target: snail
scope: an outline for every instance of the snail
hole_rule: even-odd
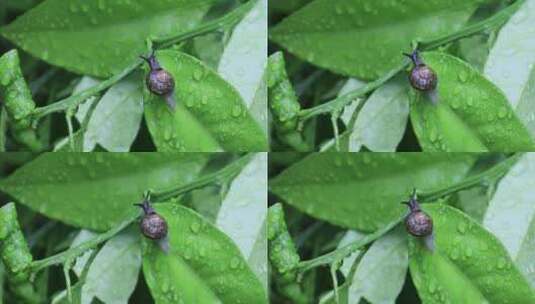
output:
[[[141,204],[135,204],[143,209],[144,215],[140,223],[140,228],[144,236],[150,239],[155,240],[160,240],[166,237],[168,232],[168,228],[166,220],[161,216],[153,209],[147,195]]]
[[[418,237],[425,237],[430,236],[433,232],[433,222],[431,217],[421,210],[416,194],[416,190],[414,190],[408,202],[402,202],[403,204],[407,204],[410,210],[409,215],[405,218],[405,222],[406,230],[412,235]]]
[[[412,87],[420,91],[427,92],[435,90],[437,86],[438,80],[436,73],[420,59],[417,49],[410,54],[404,53],[403,54],[411,59],[414,65],[410,72],[409,76],[409,80]]]
[[[155,56],[154,51],[149,57],[139,56],[143,59],[149,64],[150,70],[146,78],[146,84],[150,92],[165,98],[166,102],[172,112],[176,107],[176,102],[173,97],[175,85],[174,77],[167,71],[161,67]]]

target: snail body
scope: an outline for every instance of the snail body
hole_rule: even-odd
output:
[[[164,97],[170,109],[174,110],[176,106],[176,103],[173,97],[175,86],[175,82],[173,76],[169,72],[162,68],[158,61],[153,53],[151,56],[147,57],[140,56],[149,63],[150,70],[146,78],[146,85],[150,92],[156,95]]]
[[[168,228],[166,220],[161,216],[151,207],[148,199],[144,199],[143,204],[135,204],[144,210],[144,215],[140,223],[140,229],[144,236],[150,239],[154,240],[158,240],[163,239],[167,236]]]
[[[438,79],[435,71],[428,66],[420,59],[417,50],[410,54],[403,54],[411,59],[414,65],[409,74],[409,80],[412,87],[420,91],[426,92],[431,91],[436,89],[438,83]]]
[[[412,235],[418,237],[425,237],[430,236],[433,232],[433,221],[431,217],[422,211],[416,198],[415,191],[409,201],[404,203],[409,206],[410,212],[405,219],[405,226],[407,231]]]

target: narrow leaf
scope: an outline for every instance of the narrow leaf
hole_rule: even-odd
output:
[[[100,77],[107,77],[122,70],[141,55],[147,53],[146,39],[152,37],[164,37],[187,31],[196,26],[210,5],[216,2],[215,0],[154,1],[138,0],[133,1],[73,0],[48,0],[43,2],[0,30],[2,35],[36,57],[74,72]]]
[[[413,188],[423,192],[432,191],[446,187],[462,179],[473,164],[477,155],[471,154],[462,154],[432,153],[419,155],[408,153],[385,154],[331,153],[323,153],[310,156],[292,166],[270,182],[270,190],[291,205],[312,216],[343,227],[352,228],[367,232],[375,231],[400,217],[407,209],[399,203],[406,200]]]
[[[21,168],[7,178],[0,181],[0,190],[12,196],[19,202],[40,213],[68,224],[93,230],[107,230],[135,213],[140,211],[131,205],[140,201],[144,191],[151,189],[155,190],[185,184],[196,176],[207,160],[207,155],[198,154],[142,153],[130,153],[126,154],[112,153],[71,154],[57,153],[43,154]]]
[[[401,53],[410,51],[411,42],[417,39],[426,40],[449,34],[461,28],[482,1],[477,0],[429,1],[409,0],[403,1],[347,0],[337,1],[335,5],[329,0],[315,0],[278,24],[270,33],[270,38],[297,56],[314,64],[340,74],[352,76],[363,79],[374,79],[398,65],[401,59]]]

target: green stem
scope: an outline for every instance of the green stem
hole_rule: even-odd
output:
[[[483,183],[489,184],[491,182],[495,181],[505,175],[514,164],[516,164],[519,159],[524,154],[520,153],[517,153],[512,156],[501,162],[489,169],[483,172],[468,177],[462,181],[453,185],[449,187],[428,193],[423,194],[419,195],[421,201],[426,201],[431,202],[443,197],[457,192],[463,190],[479,185]]]
[[[315,116],[339,110],[348,104],[353,100],[370,92],[381,86],[409,65],[411,61],[404,59],[400,64],[376,80],[371,82],[366,85],[346,94],[312,108],[301,110],[299,114],[301,123]],[[426,50],[430,50],[435,49],[441,46],[479,33],[488,30],[495,28],[506,22],[525,0],[519,0],[491,17],[479,22],[469,25],[454,33],[433,40],[418,42],[417,45],[419,49]]]
[[[64,111],[70,108],[74,108],[87,99],[110,87],[128,75],[143,63],[143,60],[139,59],[119,73],[104,81],[103,81],[96,85],[59,101],[43,107],[39,107],[34,110],[33,113],[34,124],[36,124],[39,120],[41,118],[52,113]]]
[[[523,154],[517,153],[489,169],[485,171],[466,178],[462,181],[446,188],[420,195],[420,200],[430,202],[435,201],[440,198],[457,192],[466,189],[479,185],[495,181],[507,173]],[[376,240],[388,232],[397,225],[404,219],[405,215],[393,221],[384,227],[370,234],[359,240],[321,256],[310,260],[300,262],[295,268],[302,273],[319,266],[324,265],[328,265],[341,260],[356,251]]]
[[[200,177],[193,181],[185,185],[181,186],[165,191],[159,193],[155,192],[150,195],[153,202],[160,202],[196,189],[212,184],[218,184],[231,181],[249,162],[255,154],[251,153],[246,155],[217,171]],[[141,214],[137,213],[106,232],[97,235],[91,239],[65,251],[44,259],[33,261],[29,268],[34,274],[47,267],[54,265],[63,264],[67,261],[71,261],[80,256],[87,251],[110,239],[134,222]]]
[[[249,153],[220,170],[209,174],[207,174],[188,184],[171,189],[158,192],[151,192],[151,200],[158,201],[165,201],[184,193],[207,186],[211,184],[223,184],[232,180],[250,161],[254,157],[254,153]]]
[[[52,113],[64,111],[70,108],[74,108],[87,99],[110,87],[118,82],[128,75],[144,62],[140,59],[136,59],[134,62],[122,71],[108,79],[96,85],[69,97],[43,107],[36,108],[33,112],[34,125],[43,117]],[[257,0],[251,0],[225,15],[220,18],[207,22],[189,31],[174,36],[162,38],[156,38],[152,40],[155,44],[155,49],[160,49],[168,47],[186,40],[218,30],[227,28],[232,26],[239,22],[248,11],[253,7]]]
[[[361,239],[331,252],[316,258],[309,260],[300,262],[296,268],[300,273],[305,272],[313,268],[323,265],[327,265],[337,261],[340,261],[354,252],[376,240],[385,234],[397,225],[402,221],[404,217],[400,217],[387,225],[371,234],[367,235]]]
[[[459,31],[455,33],[434,39],[429,41],[425,41],[418,44],[420,49],[425,50],[434,49],[438,47],[463,38],[469,37],[476,34],[499,27],[505,23],[518,9],[526,0],[518,0],[514,2],[514,3],[500,11],[494,15],[486,19],[467,26]]]
[[[166,48],[182,41],[206,34],[212,32],[231,27],[239,22],[252,8],[258,0],[251,0],[235,9],[231,12],[219,18],[209,21],[190,31],[169,37],[157,38],[152,39],[157,49]]]

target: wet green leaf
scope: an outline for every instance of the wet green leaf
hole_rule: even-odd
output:
[[[520,270],[528,279],[535,288],[535,274],[533,270],[535,266],[535,204],[533,204],[533,198],[535,195],[535,154],[531,153],[527,153],[514,165],[503,179],[499,183],[495,193],[490,203],[484,218],[484,226],[498,238],[503,243],[509,254]]]
[[[407,208],[399,203],[405,201],[415,186],[421,193],[441,189],[461,180],[473,164],[477,155],[459,153],[455,154],[439,153],[416,154],[406,153],[387,154],[347,153],[323,153],[310,156],[292,166],[270,182],[270,189],[287,203],[312,216],[343,227],[352,228],[367,232],[375,231],[400,217]]]
[[[145,105],[145,118],[155,144],[159,151],[216,151],[220,150],[231,151],[267,151],[267,139],[261,128],[251,116],[238,92],[213,71],[195,58],[180,52],[172,50],[156,52],[160,64],[174,76],[176,86],[174,95],[177,105],[174,113],[170,111],[163,98],[152,94]]]
[[[196,26],[210,5],[216,2],[215,0],[154,1],[138,0],[133,1],[75,0],[47,0],[0,30],[1,34],[31,54],[50,63],[80,74],[87,74],[99,77],[107,77],[122,70],[140,55],[147,53],[146,39],[150,37],[164,37],[186,31]]]
[[[100,250],[91,264],[89,268],[85,282],[82,288],[82,303],[91,303],[94,296],[105,303],[127,304],[137,282],[142,261],[141,256],[141,247],[139,231],[137,227],[132,227],[109,240]]]
[[[525,127],[516,115],[501,90],[485,78],[476,70],[457,58],[443,53],[435,52],[423,53],[423,61],[434,69],[438,76],[438,99],[437,104],[433,103],[427,95],[414,91],[412,92],[411,119],[414,130],[424,151],[459,151],[463,152],[476,151],[521,151],[532,150],[534,146],[533,140]]]
[[[151,189],[156,190],[186,183],[194,178],[203,166],[208,156],[201,154],[145,153],[130,153],[126,154],[112,153],[71,154],[67,153],[48,153],[40,156],[18,170],[7,178],[0,181],[0,190],[12,196],[19,202],[40,213],[68,224],[94,230],[107,230],[140,210],[131,205],[140,201],[144,191]]]
[[[535,299],[535,294],[509,257],[505,248],[495,237],[470,218],[458,210],[443,204],[423,205],[424,210],[433,218],[435,250],[431,252],[420,239],[409,237],[410,266],[411,275],[420,297],[424,303],[533,303]]]
[[[84,134],[84,151],[91,151],[98,144],[110,152],[128,152],[138,132],[143,114],[143,81],[140,73],[136,73],[119,82],[108,90],[102,97],[96,106],[90,119],[86,130]]]
[[[278,24],[270,33],[270,38],[297,56],[314,64],[340,74],[353,76],[364,79],[374,79],[398,65],[401,59],[401,53],[410,51],[411,43],[414,39],[427,40],[451,33],[461,28],[476,8],[482,1],[477,0],[427,1],[412,0],[402,1],[349,0],[337,1],[335,5],[329,0],[315,0]]]
[[[258,261],[263,261],[264,266],[267,259],[267,239],[265,227],[265,221],[267,213],[267,197],[266,193],[267,185],[267,153],[258,153],[251,161],[232,182],[226,196],[221,205],[216,221],[217,227],[232,239],[247,260]],[[261,281],[267,283],[267,269],[264,267],[253,267],[253,263],[249,265]],[[263,247],[260,242],[264,243]]]
[[[143,270],[146,281],[157,304],[164,303],[267,303],[267,296],[260,282],[247,265],[237,246],[224,234],[192,210],[168,203],[155,205],[157,212],[167,220],[169,228],[169,239],[170,251],[166,255],[155,241],[144,239],[144,249]]]

